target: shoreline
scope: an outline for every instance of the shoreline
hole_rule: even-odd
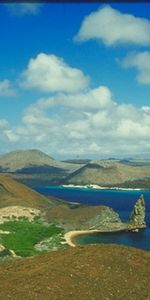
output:
[[[77,188],[81,189],[79,188],[86,189],[91,189],[106,190],[114,190],[129,191],[143,191],[148,190],[150,189],[144,188],[129,188],[113,187],[107,187],[107,186],[105,187],[97,185],[92,184],[88,185],[79,185],[69,184],[67,185],[61,185],[62,187],[69,188]]]
[[[121,227],[123,228],[108,230],[96,230],[98,229],[90,230],[73,230],[66,233],[65,232],[64,238],[66,242],[69,246],[74,247],[78,246],[80,244],[75,243],[75,241],[74,241],[77,236],[89,234],[100,233],[113,233],[122,232],[126,231],[137,232],[142,229],[144,229],[147,227],[143,225],[144,226],[140,228],[134,227],[136,226],[129,227],[125,225],[125,226]]]
[[[74,242],[75,237],[82,235],[90,234],[99,233],[117,232],[125,231],[126,229],[127,231],[130,230],[126,227],[125,227],[121,229],[107,230],[108,231],[104,230],[96,230],[98,229],[91,230],[76,230],[70,231],[66,233],[65,233],[64,237],[68,245],[72,247],[77,247],[75,246],[79,245]]]

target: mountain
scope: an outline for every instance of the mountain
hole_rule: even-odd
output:
[[[129,300],[149,300],[150,288],[149,282],[150,274],[150,268],[148,267],[150,263],[150,255],[149,251],[144,251],[130,247],[131,248],[111,244],[107,245],[102,244],[100,245],[89,245],[72,248],[26,259],[18,259],[1,263],[0,270],[0,299],[7,299],[18,300],[16,299],[29,300],[42,299],[47,300],[51,299],[56,300],[77,300],[78,298],[84,300],[107,300],[105,299],[114,300],[124,299]]]
[[[115,161],[107,160],[104,160],[100,161],[92,161],[84,166],[77,170],[66,178],[66,183],[71,184],[69,183],[83,185],[92,184],[96,184],[102,186],[118,186],[124,184],[128,187],[136,185],[139,187],[140,183],[147,184],[150,188],[150,167],[148,164],[147,166],[143,165],[137,166],[139,165],[132,165]]]
[[[32,149],[30,150],[23,150],[13,151],[6,154],[0,155],[0,171],[3,172],[8,172],[31,173],[45,173],[55,171],[60,172],[65,170],[66,171],[70,172],[74,171],[79,168],[82,164],[77,164],[61,162],[56,160],[50,156],[38,150]]]

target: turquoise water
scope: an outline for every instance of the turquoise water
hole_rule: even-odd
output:
[[[51,195],[60,198],[64,200],[73,202],[77,202],[83,205],[105,205],[113,208],[120,216],[123,222],[127,220],[136,201],[141,194],[143,194],[145,199],[146,207],[146,216],[147,228],[136,233],[123,232],[119,233],[109,233],[94,235],[87,235],[78,237],[77,242],[81,244],[106,243],[113,243],[122,244],[127,246],[131,246],[143,249],[150,249],[150,190],[135,191],[127,190],[103,190],[72,188],[67,188],[60,186],[52,186],[48,187],[37,187],[36,190],[45,195]]]

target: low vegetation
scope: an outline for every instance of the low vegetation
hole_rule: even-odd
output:
[[[50,238],[47,249],[43,248],[43,252],[50,250],[56,250],[56,249],[61,247],[61,243],[63,236],[63,229],[53,224],[50,225],[44,224],[39,220],[38,220],[34,222],[30,222],[27,220],[21,220],[17,221],[10,221],[3,224],[0,224],[0,230],[8,231],[11,233],[6,235],[4,235],[6,234],[0,235],[0,242],[6,249],[13,250],[16,254],[16,255],[24,257],[37,255],[41,253],[42,249],[36,250],[38,249],[34,246],[44,240],[48,239]],[[62,246],[63,248],[63,243]]]

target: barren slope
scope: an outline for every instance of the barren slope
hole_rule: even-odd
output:
[[[150,287],[149,283],[150,273],[150,253],[145,251],[114,245],[95,245],[91,246],[84,246],[48,254],[44,256],[4,263],[0,264],[0,299],[5,300],[9,299],[14,300],[62,300],[75,300],[79,299],[84,300],[148,300],[150,295]]]
[[[24,172],[37,173],[42,170],[44,172],[42,173],[50,171],[49,172],[53,170],[58,171],[64,170],[71,171],[77,170],[81,165],[79,164],[67,163],[55,160],[50,156],[46,154],[41,151],[32,149],[33,150],[23,150],[13,151],[6,154],[0,155],[0,166],[1,172],[19,172],[23,171]]]
[[[82,184],[89,184],[110,185],[120,184],[124,182],[137,180],[146,178],[150,178],[150,166],[133,166],[124,164],[114,161],[92,161],[80,169],[76,171],[68,177],[66,181],[69,183]]]
[[[53,200],[56,200],[52,196],[49,200],[45,197],[37,192],[22,184],[21,184],[10,178],[2,175],[0,175],[0,208],[8,206],[18,205],[23,206],[31,207],[39,209],[42,209],[50,207],[53,203]]]

